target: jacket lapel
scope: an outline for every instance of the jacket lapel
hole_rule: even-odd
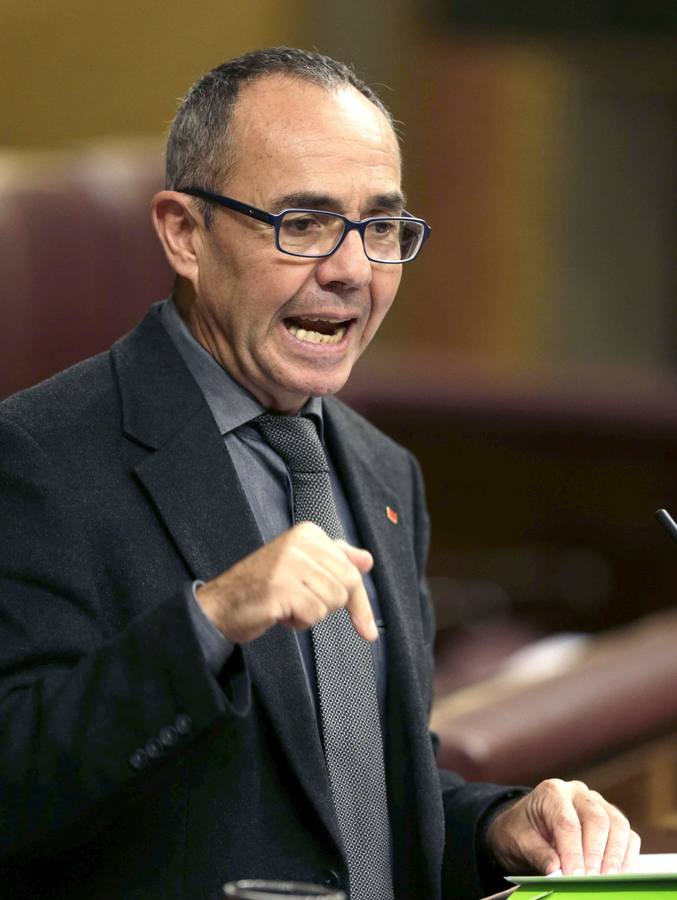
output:
[[[398,507],[397,488],[388,482],[388,473],[383,470],[384,460],[374,460],[372,448],[360,441],[338,404],[325,402],[325,431],[330,452],[346,494],[360,535],[374,557],[373,575],[382,604],[389,643],[389,656],[407,654],[411,643],[405,636],[414,629],[420,629],[420,624],[413,618],[411,598],[418,597],[415,562],[402,511]],[[388,507],[397,513],[397,525],[388,518]]]
[[[205,399],[152,310],[140,326],[112,349],[122,397],[124,430],[128,437],[152,450],[136,468],[136,473],[194,577],[209,580],[261,546],[263,541],[234,467]],[[318,729],[310,701],[295,636],[290,630],[278,625],[243,648],[249,674],[298,779],[337,845],[340,841]]]
[[[426,691],[421,687],[415,657],[421,633],[420,610],[420,588],[411,540],[406,533],[414,525],[406,521],[406,512],[399,508],[396,479],[388,480],[389,474],[382,459],[374,460],[372,444],[360,440],[341,405],[329,401],[325,406],[325,429],[328,445],[364,544],[374,555],[373,574],[386,627],[388,678],[386,754],[389,802],[395,843],[394,864],[398,898],[439,897],[439,881],[434,875],[440,871],[443,834],[441,795],[428,732],[428,710],[425,704]],[[388,507],[397,511],[397,524],[388,517]]]

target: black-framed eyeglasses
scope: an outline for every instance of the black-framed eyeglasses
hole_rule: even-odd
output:
[[[400,216],[380,216],[354,221],[338,213],[309,209],[286,209],[278,214],[273,214],[231,198],[196,187],[187,187],[181,192],[222,206],[272,226],[275,230],[275,243],[278,250],[293,256],[309,258],[321,258],[330,256],[339,248],[351,230],[360,232],[366,256],[373,262],[388,264],[399,264],[412,261],[419,253],[431,230],[428,223],[405,212]]]

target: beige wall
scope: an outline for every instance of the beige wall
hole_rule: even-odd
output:
[[[425,5],[412,0],[211,0],[193,4],[172,0],[0,0],[0,147],[51,147],[109,135],[160,134],[171,120],[179,98],[200,73],[250,48],[283,43],[321,50],[349,62],[382,93],[402,127],[409,209],[430,219],[434,234],[420,261],[408,269],[398,301],[379,338],[379,346],[424,347],[451,359],[517,369],[575,363],[674,369],[674,216],[670,202],[674,162],[674,108],[677,85],[675,42],[536,40],[525,34],[506,41],[489,34],[473,38],[425,17]]]
[[[413,0],[307,0],[204,0],[193,4],[177,0],[118,0],[114,4],[95,0],[0,0],[0,146],[24,147],[55,146],[102,135],[158,132],[171,120],[177,100],[200,74],[236,54],[258,47],[284,44],[313,48],[353,63],[363,77],[397,88],[402,59],[406,59],[414,12]],[[386,91],[386,99],[393,99],[396,113],[399,93]]]
[[[158,132],[171,120],[177,100],[198,75],[231,56],[255,47],[282,43],[305,44],[309,39],[303,0],[248,0],[244,2],[205,0],[194,4],[179,0],[116,0],[115,4],[95,0],[0,0],[0,146],[51,146],[105,134]]]

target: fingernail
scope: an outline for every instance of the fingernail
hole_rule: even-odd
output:
[[[584,876],[585,872],[582,868],[576,868],[570,873],[574,876],[581,877],[579,876]]]

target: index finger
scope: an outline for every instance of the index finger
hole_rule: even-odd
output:
[[[361,575],[360,575],[350,593],[346,608],[350,614],[353,625],[358,634],[365,639],[372,642],[378,639],[378,631],[369,600]]]
[[[552,824],[552,841],[560,860],[560,865],[564,875],[585,875],[584,855],[581,823],[575,807],[570,798],[561,797],[560,808],[554,812]]]

